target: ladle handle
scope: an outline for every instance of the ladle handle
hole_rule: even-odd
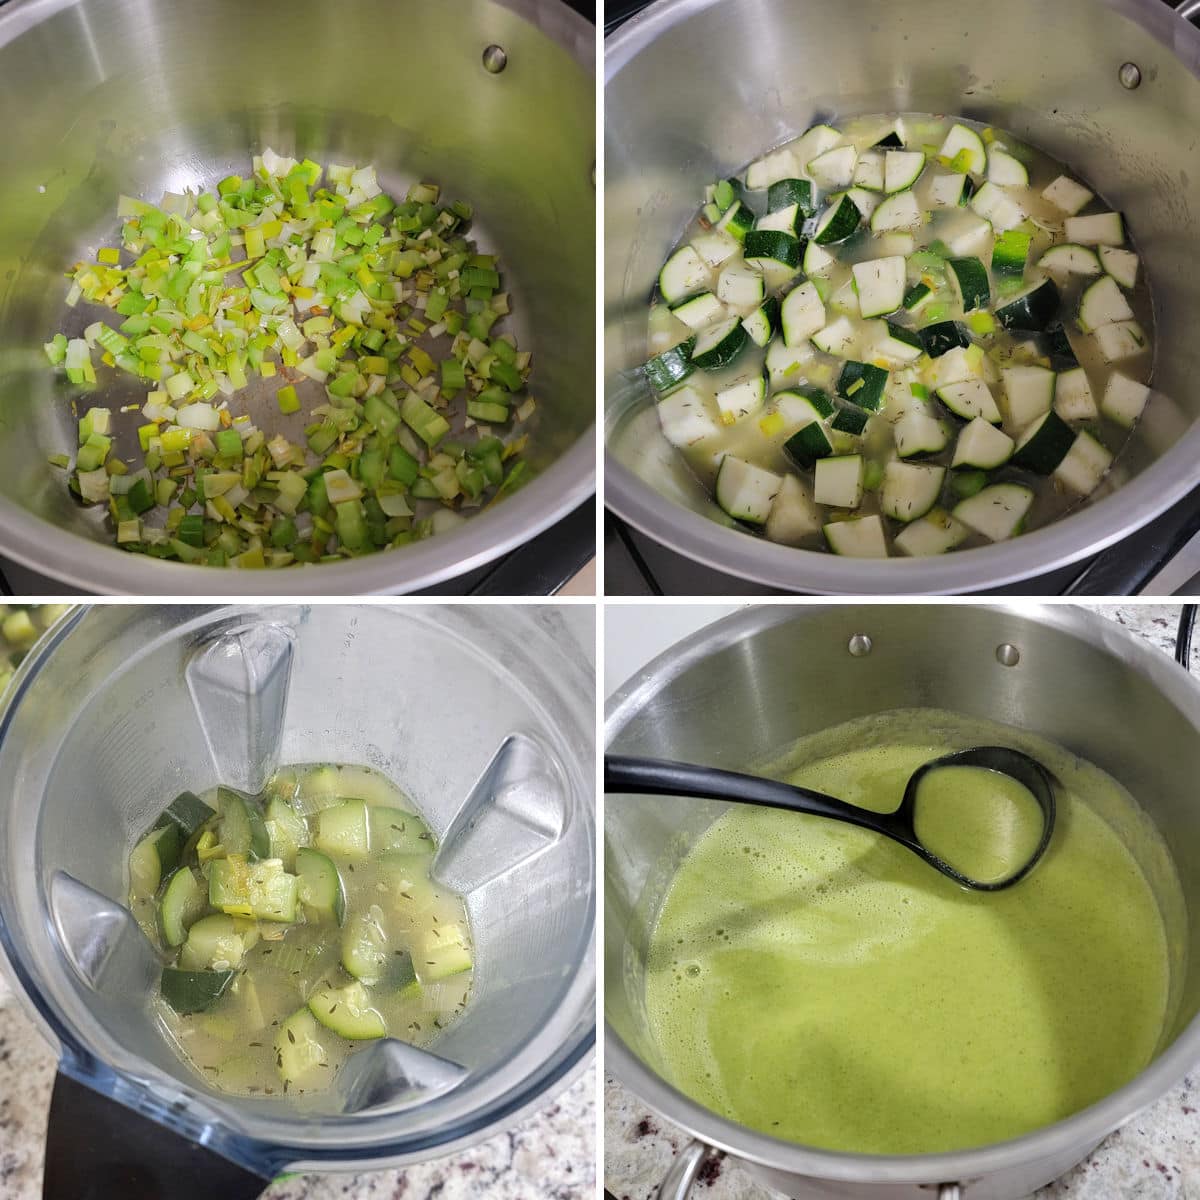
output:
[[[770,779],[693,764],[628,756],[605,755],[605,792],[632,795],[672,795],[753,804],[836,819],[894,836],[898,831],[888,814],[877,814],[816,791]]]
[[[135,1111],[99,1093],[60,1071],[53,1086],[47,1132],[42,1200],[214,1200],[254,1200],[267,1188],[268,1180],[241,1167]]]

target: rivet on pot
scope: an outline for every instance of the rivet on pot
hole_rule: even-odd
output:
[[[498,74],[504,70],[507,64],[507,52],[502,48],[494,43],[485,48],[482,57],[483,66],[489,73]]]
[[[855,657],[863,657],[869,654],[873,647],[872,640],[869,635],[863,634],[855,634],[849,639],[848,646],[848,650],[851,655]]]
[[[1134,62],[1124,62],[1119,69],[1118,78],[1122,86],[1128,90],[1134,90],[1139,86],[1142,80],[1142,74],[1139,67]]]
[[[996,647],[996,659],[1002,665],[1008,667],[1016,666],[1020,660],[1020,653],[1016,646],[1009,643],[1003,643]]]

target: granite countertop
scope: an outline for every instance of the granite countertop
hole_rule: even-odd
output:
[[[510,1131],[456,1155],[402,1169],[352,1174],[305,1175],[275,1182],[264,1193],[264,1200],[350,1200],[477,1200],[591,1200],[596,1185],[595,1116],[596,1069],[593,1063],[568,1090]],[[0,1197],[4,1200],[37,1200],[41,1195],[45,1124],[56,1064],[55,1055],[31,1025],[0,974]]]
[[[1085,1162],[1036,1194],[1038,1200],[1192,1200],[1200,1199],[1200,1065],[1180,1085],[1104,1141]],[[675,1156],[691,1140],[682,1130],[653,1113],[610,1076],[605,1081],[605,1187],[620,1200],[651,1200]],[[1086,604],[1144,637],[1151,644],[1173,656],[1179,605]],[[783,1200],[782,1195],[762,1185],[727,1159],[711,1163],[693,1194],[701,1200]],[[609,676],[606,681],[610,690],[624,680]]]

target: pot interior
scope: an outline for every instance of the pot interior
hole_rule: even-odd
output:
[[[0,738],[0,775],[7,780],[0,832],[7,860],[0,874],[0,936],[22,983],[65,1046],[65,1068],[154,1112],[180,1097],[189,1108],[165,1119],[222,1148],[224,1139],[251,1137],[296,1157],[349,1161],[455,1142],[529,1102],[574,1064],[592,1041],[594,994],[591,937],[594,910],[591,718],[584,664],[570,637],[518,612],[337,606],[212,610],[102,606],[83,611],[60,632],[24,685]],[[160,963],[145,964],[146,940],[120,907],[128,894],[127,853],[174,795],[224,782],[253,793],[279,764],[323,761],[373,766],[409,793],[439,842],[432,876],[465,896],[476,952],[476,971],[467,1008],[429,1052],[468,1069],[464,1079],[448,1090],[435,1062],[411,1054],[397,1071],[387,1038],[350,1059],[373,1083],[354,1098],[340,1084],[295,1106],[216,1092],[171,1046],[150,1005]],[[419,703],[409,703],[395,687],[396,672],[430,684]]]
[[[610,55],[606,87],[605,300],[606,437],[609,454],[662,497],[724,525],[731,524],[660,432],[649,386],[636,370],[647,358],[647,308],[662,262],[697,209],[704,188],[819,122],[856,114],[907,112],[958,114],[1010,131],[1074,170],[1114,208],[1125,213],[1152,290],[1156,328],[1155,395],[1116,464],[1122,486],[1093,505],[1120,521],[1133,493],[1120,493],[1160,458],[1190,481],[1195,448],[1175,445],[1200,415],[1200,395],[1191,385],[1200,364],[1200,348],[1189,331],[1197,294],[1189,265],[1200,252],[1195,181],[1200,178],[1200,146],[1189,132],[1200,118],[1200,37],[1158,0],[1068,0],[1048,6],[1025,0],[1003,11],[978,0],[900,0],[883,10],[872,0],[766,6],[750,0],[656,7],[644,18],[646,36],[626,29],[619,54]],[[1121,86],[1118,70],[1129,60],[1140,66],[1142,83],[1133,91]],[[1138,524],[1166,506],[1147,491],[1136,495],[1150,505]]]
[[[1166,659],[1156,664],[1171,689],[1149,673],[1142,658],[1158,654],[1115,637],[1107,622],[1058,607],[1027,617],[997,608],[903,606],[756,610],[715,627],[700,649],[674,652],[609,716],[607,751],[689,761],[730,769],[765,769],[784,758],[797,740],[858,718],[895,709],[934,708],[1026,729],[1089,760],[1127,789],[1161,836],[1139,837],[1127,814],[1100,811],[1139,864],[1162,914],[1171,968],[1167,1020],[1156,1056],[1167,1053],[1200,1011],[1200,817],[1191,782],[1200,766],[1200,710],[1192,683]],[[613,796],[605,816],[605,934],[606,1016],[611,1029],[652,1074],[672,1082],[646,1013],[646,965],[652,931],[679,863],[727,805],[664,797],[649,804]],[[870,653],[855,656],[847,648],[857,634],[871,638]],[[1020,661],[1005,667],[996,655],[1000,646],[1016,647]],[[1128,1114],[1114,1110],[1105,1133]]]
[[[63,472],[46,464],[47,455],[76,450],[75,408],[112,407],[118,432],[115,455],[138,462],[138,413],[117,410],[145,402],[146,383],[98,363],[99,385],[86,395],[49,367],[40,346],[59,330],[76,337],[88,323],[112,315],[86,301],[68,309],[64,273],[102,247],[120,243],[119,194],[158,202],[165,191],[210,189],[227,174],[249,172],[251,156],[265,147],[322,163],[376,163],[382,187],[400,197],[411,182],[428,179],[474,206],[473,234],[483,250],[498,253],[514,311],[508,327],[535,356],[530,388],[539,401],[527,452],[531,467],[541,473],[588,431],[594,420],[594,186],[594,83],[575,17],[555,0],[506,5],[485,0],[461,0],[453,20],[436,0],[358,0],[338,6],[265,0],[247,7],[227,0],[196,7],[20,2],[0,12],[0,108],[21,118],[6,125],[0,143],[0,495],[27,513],[83,538],[112,543],[100,508],[85,508],[71,499]],[[255,378],[230,402],[233,412],[248,411],[258,426],[302,443],[305,416],[281,417],[275,397],[280,380]],[[492,42],[507,50],[509,65],[498,75],[483,69],[482,52]]]

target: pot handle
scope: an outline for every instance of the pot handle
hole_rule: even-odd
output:
[[[1176,661],[1186,670],[1190,671],[1193,628],[1195,623],[1197,612],[1197,604],[1184,604],[1181,610],[1176,639],[1175,654]]]
[[[686,1200],[694,1184],[698,1179],[703,1168],[712,1159],[721,1153],[699,1139],[695,1139],[677,1156],[657,1192],[657,1200]]]

